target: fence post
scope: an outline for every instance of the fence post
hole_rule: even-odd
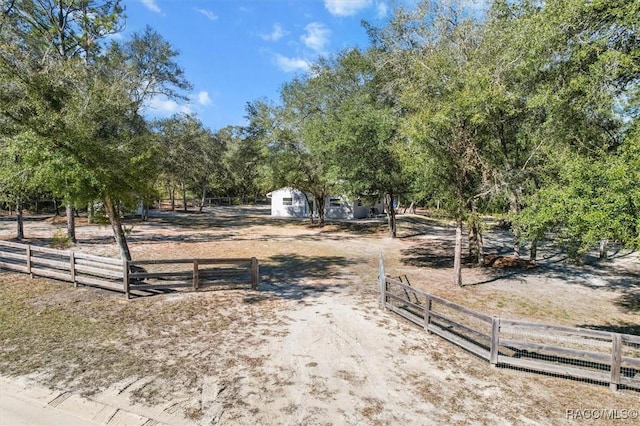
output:
[[[499,340],[500,322],[500,318],[494,317],[492,319],[492,327],[490,349],[490,355],[489,360],[491,365],[495,367],[498,362]]]
[[[75,255],[73,251],[70,251],[70,257],[69,255],[70,263],[70,274],[71,280],[74,286],[74,288],[77,288],[77,284],[75,274]]]
[[[128,260],[124,260],[123,269],[123,284],[126,300],[130,299],[130,288],[129,267],[129,262]]]
[[[28,245],[26,247],[26,263],[27,273],[31,276],[29,277],[33,278],[32,270],[31,269],[31,255],[32,257],[31,251],[31,247],[32,246]]]
[[[193,290],[197,292],[199,285],[199,263],[197,259],[193,259]]]
[[[386,310],[386,296],[385,294],[386,290],[385,273],[384,262],[382,252],[379,258],[379,279],[380,301],[380,305],[382,309]]]
[[[621,334],[616,333],[612,333],[612,345],[611,366],[611,370],[610,389],[613,391],[617,391],[620,383],[621,375],[622,351],[622,338]]]
[[[251,279],[252,289],[256,290],[259,284],[259,266],[258,261],[256,257],[252,257],[251,260]]]
[[[424,311],[424,327],[426,331],[430,333],[429,330],[429,325],[431,321],[431,317],[430,314],[432,307],[432,300],[433,302],[431,295],[427,295],[426,297]]]

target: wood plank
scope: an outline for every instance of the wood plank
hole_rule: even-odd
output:
[[[69,260],[63,261],[37,257],[32,257],[31,260],[32,268],[38,265],[42,265],[47,266],[61,270],[69,271]]]
[[[0,240],[0,246],[2,246],[19,249],[26,250],[26,248],[29,244],[13,242],[2,240]]]
[[[542,360],[535,360],[519,358],[513,358],[502,355],[499,355],[497,363],[534,371],[571,377],[592,380],[599,382],[605,383],[609,382],[610,375],[608,371],[602,373],[553,363],[545,362]]]
[[[198,264],[199,264],[198,260],[194,260],[193,265],[193,287],[194,291],[198,289],[199,273],[198,268]]]
[[[419,305],[412,302],[410,300],[403,296],[388,292],[386,292],[387,297],[391,297],[392,298],[403,302],[404,304],[409,305],[416,309],[416,310],[421,311],[424,309],[424,305]]]
[[[147,265],[170,264],[191,264],[194,260],[198,261],[200,265],[213,264],[245,264],[250,267],[251,263],[251,259],[243,258],[231,258],[223,259],[225,258],[212,259],[206,258],[202,259],[165,259],[143,260],[136,260],[128,262],[131,265]]]
[[[252,282],[248,281],[233,281],[219,280],[221,281],[201,283],[199,284],[199,288],[219,287],[232,286],[240,286],[238,285],[247,286],[252,286],[253,284]]]
[[[552,345],[526,342],[517,340],[507,339],[500,338],[500,345],[513,349],[528,351],[546,355],[563,357],[576,358],[590,362],[601,363],[609,365],[611,360],[611,355],[608,353],[601,353],[590,351],[578,350],[570,349]]]
[[[120,291],[118,292],[123,292],[123,284],[122,282],[103,280],[98,279],[84,276],[76,276],[76,282],[80,284],[95,287],[105,288],[111,290]]]
[[[621,384],[628,387],[640,390],[640,379],[636,378],[622,377],[620,380]]]
[[[38,268],[32,267],[31,272],[33,274],[39,276],[56,279],[62,281],[71,282],[71,276],[67,273],[63,273],[57,272],[47,269]]]
[[[500,318],[493,318],[492,325],[490,347],[490,354],[489,361],[493,366],[497,365],[498,356],[499,350],[499,342],[500,322]]]
[[[90,261],[96,263],[104,263],[104,264],[117,266],[121,268],[123,264],[122,259],[99,256],[92,255],[79,252],[74,252],[76,260],[85,260]]]
[[[439,313],[431,311],[430,315],[432,318],[432,323],[434,318],[445,321],[451,324],[451,327],[458,328],[463,330],[469,333],[475,334],[485,338],[490,342],[490,334],[486,333],[469,326],[459,323]]]
[[[75,267],[76,273],[80,273],[89,275],[93,275],[108,278],[123,279],[123,273],[122,269],[118,270],[119,271],[108,269],[103,269],[95,267],[91,267],[84,265],[76,263]]]
[[[156,284],[151,284],[147,283],[143,284],[139,284],[131,283],[130,287],[130,291],[133,291],[143,289],[162,289],[169,290],[175,288],[192,288],[192,283],[189,279],[189,281],[176,282]]]
[[[428,330],[433,333],[438,335],[443,338],[484,359],[489,360],[490,358],[490,351],[472,342],[441,328],[432,322],[428,327]]]
[[[18,254],[10,252],[0,252],[0,259],[9,259],[23,261],[21,262],[25,263],[27,259],[27,255],[25,254]]]
[[[433,301],[444,305],[448,307],[458,311],[469,315],[488,323],[492,322],[493,317],[475,311],[458,304],[443,299],[436,296],[432,296]]]
[[[611,364],[610,385],[612,389],[617,390],[617,385],[620,384],[621,373],[622,353],[622,340],[620,334],[613,334],[612,339]]]
[[[387,303],[386,308],[391,311],[416,324],[421,326],[423,321],[422,318],[415,316],[410,313],[395,306],[388,304]]]
[[[621,337],[623,343],[627,343],[636,344],[640,345],[640,336],[636,335],[622,334]]]
[[[28,270],[27,266],[25,265],[16,264],[8,262],[4,262],[0,261],[0,268],[4,268],[13,271],[25,273],[29,273]]]
[[[34,252],[38,252],[48,254],[56,255],[67,258],[70,254],[70,251],[66,250],[62,250],[45,247],[33,245],[30,245],[32,251]]]
[[[622,367],[638,369],[640,370],[640,358],[631,357],[627,357],[623,356],[621,362]]]
[[[554,332],[568,334],[583,337],[587,337],[603,339],[611,342],[611,333],[609,332],[572,327],[549,325],[537,323],[515,320],[501,319],[501,328],[503,332],[508,332],[509,328],[532,330],[537,330],[540,332],[547,334],[553,334],[552,331]]]
[[[193,276],[191,271],[168,271],[166,272],[155,272],[151,273],[149,272],[141,273],[137,272],[133,273],[129,273],[129,280],[141,280],[157,278],[180,278],[187,279],[191,281]]]

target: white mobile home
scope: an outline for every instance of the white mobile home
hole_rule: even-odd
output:
[[[304,193],[294,188],[282,188],[266,194],[271,200],[271,215],[277,217],[309,217],[310,213],[308,203]],[[352,201],[343,196],[329,196],[324,201],[323,205],[326,219],[357,219],[370,217],[372,215],[383,213],[383,208],[381,202],[373,206],[363,206],[360,199]],[[312,195],[307,194],[308,199],[312,201],[314,218],[318,216],[318,206]]]
[[[305,194],[297,189],[286,187],[274,191],[267,194],[267,197],[271,199],[271,215],[275,217],[309,217],[309,208]],[[309,199],[313,199],[310,195]]]

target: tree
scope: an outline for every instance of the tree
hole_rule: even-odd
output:
[[[37,29],[26,30],[20,25],[22,15],[15,15],[13,20],[3,21],[2,31],[10,35],[5,45],[0,63],[5,91],[0,96],[3,116],[24,131],[32,131],[43,142],[41,146],[50,158],[60,160],[65,170],[80,167],[83,180],[91,185],[84,188],[85,193],[102,200],[110,220],[116,241],[124,259],[131,259],[120,217],[120,204],[131,203],[135,196],[148,193],[156,162],[154,148],[141,112],[152,96],[180,97],[179,91],[190,88],[174,59],[177,53],[156,33],[148,28],[141,34],[134,34],[130,40],[120,45],[113,42],[108,50],[94,49],[94,39],[90,44],[85,36],[85,47],[74,50],[66,44],[70,37],[58,31],[56,52],[70,54],[65,60],[58,60],[45,49],[46,42],[31,43],[32,38],[46,41],[46,34],[39,34]],[[98,14],[102,9],[114,12],[118,2],[104,2],[106,8],[88,12],[81,24],[93,31],[98,28],[114,29],[113,22],[120,22],[117,12],[104,16]],[[40,9],[21,9],[20,13],[39,18]],[[69,12],[68,19],[81,19],[82,12]],[[78,2],[58,2],[63,6],[75,7]],[[77,32],[70,31],[74,39],[81,40]],[[34,5],[30,2],[21,2],[25,7]],[[83,8],[90,2],[80,2]],[[92,18],[97,20],[95,27],[91,22]]]
[[[86,0],[82,1],[68,0],[15,0],[6,5],[2,18],[2,30],[11,35],[13,45],[6,52],[13,52],[3,56],[5,63],[5,72],[13,70],[12,78],[14,82],[23,77],[16,73],[35,72],[49,66],[56,66],[52,63],[74,60],[74,66],[78,66],[77,58],[88,64],[93,56],[99,54],[102,46],[101,42],[108,36],[116,33],[121,30],[123,9],[120,5],[120,0]],[[75,242],[75,230],[72,193],[64,191],[67,209],[68,237]],[[24,66],[17,66],[16,60],[28,61],[27,70]],[[48,112],[55,114],[55,104]]]
[[[204,128],[201,122],[194,115],[176,115],[168,119],[160,120],[154,125],[158,130],[162,154],[162,168],[165,180],[171,184],[177,183],[181,189],[183,201],[183,210],[187,212],[187,189],[195,189],[201,196],[200,210],[202,209],[208,188],[212,178],[221,176],[220,165],[224,147],[221,141],[214,136],[210,130]]]
[[[400,75],[399,81],[388,83],[388,90],[398,99],[405,116],[403,128],[410,151],[418,150],[424,153],[414,158],[421,161],[422,170],[434,184],[435,195],[445,200],[445,206],[456,220],[456,239],[454,254],[454,283],[462,286],[462,230],[465,220],[475,214],[477,200],[485,194],[486,161],[483,156],[485,123],[478,113],[478,106],[473,96],[478,77],[476,70],[476,53],[481,40],[479,29],[479,23],[455,7],[431,2],[421,2],[412,13],[399,8],[386,29],[375,31],[370,28],[370,33],[374,38],[374,45],[382,55],[386,56],[384,73]]]
[[[363,196],[384,198],[388,214],[389,232],[390,237],[396,237],[395,205],[399,196],[404,195],[409,185],[408,176],[403,169],[398,154],[400,150],[399,115],[393,100],[381,92],[381,78],[377,70],[373,52],[364,53],[354,49],[342,52],[334,59],[322,59],[313,69],[313,77],[308,83],[315,94],[315,102],[325,110],[325,129],[332,129],[326,135],[325,143],[332,154],[332,165],[338,185],[351,195],[357,197]]]
[[[560,242],[574,258],[584,252],[598,234],[604,243],[611,238],[633,245],[632,218],[627,215],[634,211],[627,199],[632,188],[628,184],[628,177],[634,173],[625,166],[629,158],[621,155],[620,151],[631,152],[625,147],[632,141],[627,131],[637,119],[637,100],[634,96],[640,75],[640,42],[636,30],[640,8],[639,2],[584,2],[570,0],[548,2],[542,5],[528,1],[510,3],[497,1],[496,11],[501,15],[500,32],[511,26],[509,33],[520,37],[510,37],[511,49],[518,52],[520,60],[519,70],[527,69],[530,76],[526,99],[527,116],[535,118],[535,129],[530,124],[528,133],[539,153],[546,154],[545,176],[538,176],[536,186],[541,190],[526,197],[525,211],[515,217],[517,224],[534,243],[548,231],[554,230],[558,233]],[[596,205],[601,207],[599,214],[590,210]],[[568,197],[564,203],[558,202],[558,197]],[[536,37],[523,36],[533,33],[536,28]],[[559,156],[563,161],[548,161]]]

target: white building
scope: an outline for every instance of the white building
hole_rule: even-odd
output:
[[[302,218],[310,216],[309,206],[307,198],[312,201],[314,217],[318,216],[317,212],[318,206],[313,196],[309,194],[305,195],[302,191],[289,187],[276,190],[267,194],[267,197],[271,199],[271,215],[275,217],[298,217]],[[363,206],[361,200],[358,199],[352,202],[343,196],[329,196],[324,201],[324,210],[326,219],[357,219],[370,217],[370,216],[383,213],[384,209],[380,202],[374,206]]]

